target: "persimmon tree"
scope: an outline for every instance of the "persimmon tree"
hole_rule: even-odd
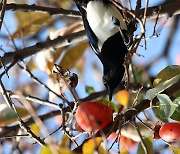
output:
[[[180,50],[179,46],[180,40],[177,36],[180,34],[179,24],[180,4],[179,0],[170,1],[168,0],[161,2],[145,0],[128,1],[122,0],[121,3],[114,0],[109,0],[124,13],[125,19],[132,27],[129,31],[133,43],[129,48],[126,56],[124,65],[126,70],[125,76],[113,97],[112,101],[108,100],[107,91],[103,85],[101,79],[102,74],[101,65],[89,45],[83,25],[81,16],[77,9],[73,0],[56,0],[52,1],[42,0],[15,0],[9,1],[5,0],[1,0],[0,6],[1,10],[0,19],[0,43],[1,47],[0,68],[0,88],[1,92],[0,113],[0,147],[1,153],[23,153],[27,152],[32,153],[92,153],[96,151],[100,153],[122,152],[126,153],[134,151],[138,153],[158,153],[168,149],[176,153],[180,152],[180,140],[179,136],[180,110]],[[165,66],[161,61],[166,62]],[[172,133],[173,137],[169,139]]]

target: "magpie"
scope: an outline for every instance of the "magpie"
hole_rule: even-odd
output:
[[[103,66],[103,76],[102,80],[108,91],[109,95],[109,100],[112,100],[112,96],[114,92],[118,87],[124,75],[125,69],[123,65],[125,56],[128,51],[127,46],[129,42],[126,32],[128,30],[126,21],[124,20],[122,12],[108,0],[74,0],[82,16],[84,27],[91,47],[100,60]]]

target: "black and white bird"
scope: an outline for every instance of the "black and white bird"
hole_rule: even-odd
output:
[[[77,6],[81,13],[85,29],[90,45],[100,60],[103,65],[103,82],[107,89],[109,93],[109,100],[111,100],[113,93],[120,83],[124,75],[125,69],[123,65],[125,56],[128,51],[127,48],[128,38],[124,32],[128,30],[127,25],[124,19],[121,11],[108,0],[75,0]]]

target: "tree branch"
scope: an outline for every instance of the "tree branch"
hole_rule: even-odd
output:
[[[147,12],[147,17],[146,19],[148,20],[155,19],[157,16],[159,9],[160,9],[159,17],[166,17],[164,16],[170,17],[174,15],[180,14],[180,1],[175,1],[165,4],[157,6],[152,7],[148,7]],[[143,17],[144,9],[140,9],[138,13]]]
[[[20,4],[10,3],[12,4],[7,4],[5,9],[8,10],[19,10],[27,12],[28,11],[41,12],[45,13],[49,13],[51,15],[57,15],[57,14],[59,15],[71,17],[81,18],[81,16],[79,12],[78,11],[70,10],[66,10],[62,8],[54,8],[50,7],[38,6],[34,4],[30,5],[26,4]],[[2,4],[0,4],[0,8],[2,8]]]
[[[50,14],[51,15],[59,15],[71,17],[75,17],[79,18],[81,17],[79,11],[70,10],[66,10],[61,8],[53,8],[40,6],[34,5],[36,4],[31,5],[23,4],[18,4],[12,3],[10,4],[6,4],[6,10],[14,10],[29,11],[33,11],[46,12]],[[158,6],[148,7],[147,12],[147,20],[149,20],[153,19],[157,17],[158,10],[161,9],[159,16],[159,17],[170,16],[180,14],[180,1],[177,0],[172,2],[163,4]],[[144,8],[138,11],[138,14],[143,16],[144,10]],[[0,8],[2,8],[2,4],[0,4]]]
[[[68,35],[62,37],[60,36],[57,38],[56,39],[47,41],[42,43],[43,42],[39,42],[32,46],[21,49],[17,51],[9,52],[5,53],[1,60],[4,65],[6,65],[15,61],[20,61],[39,52],[41,52],[47,50],[52,50],[57,49],[64,46],[70,45],[70,44],[82,41],[86,39],[85,31],[79,31],[79,32]],[[1,65],[0,65],[1,68],[3,66]]]

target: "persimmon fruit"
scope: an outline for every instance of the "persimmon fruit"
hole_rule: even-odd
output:
[[[167,123],[163,125],[162,126],[159,131],[159,136],[164,140],[167,142],[180,142],[180,123],[176,122],[169,122],[171,123]]]
[[[104,104],[100,101],[101,102],[84,102],[79,105],[76,112],[75,117],[78,124],[84,131],[89,131],[96,132],[102,129],[107,126],[107,125],[113,121],[113,113],[110,107]]]

